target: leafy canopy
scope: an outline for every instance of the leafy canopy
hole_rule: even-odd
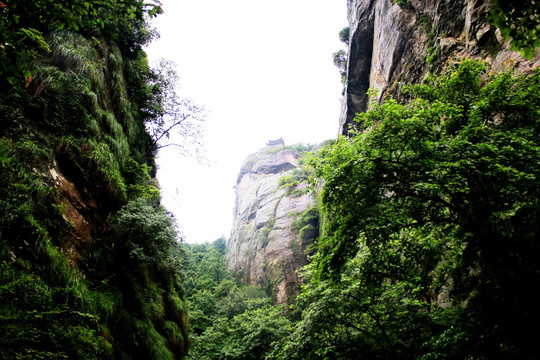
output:
[[[279,348],[280,340],[285,338],[291,331],[291,322],[284,312],[283,308],[273,306],[270,297],[259,286],[241,286],[233,275],[225,266],[225,239],[221,238],[211,243],[186,245],[185,270],[185,283],[186,295],[190,305],[191,348],[189,358],[200,360],[223,359],[266,359]]]
[[[331,147],[324,149],[314,163],[316,174],[324,183],[322,202],[324,217],[318,253],[306,272],[310,281],[304,292],[306,311],[291,340],[290,349],[300,346],[305,350],[287,352],[289,358],[317,358],[375,358],[533,358],[535,331],[529,331],[540,318],[540,313],[529,300],[528,289],[540,285],[540,280],[531,269],[538,269],[540,250],[536,241],[539,233],[540,121],[540,70],[535,70],[528,78],[510,73],[493,74],[480,62],[465,60],[450,64],[441,76],[431,76],[425,84],[407,87],[413,99],[408,105],[389,99],[382,105],[373,102],[369,111],[356,117],[366,131],[341,138]]]
[[[535,52],[536,48],[540,46],[540,7],[537,1],[527,0],[493,0],[493,7],[490,16],[492,23],[501,30],[502,35],[504,36],[505,40],[512,39],[512,49],[521,51],[525,57],[532,59]]]

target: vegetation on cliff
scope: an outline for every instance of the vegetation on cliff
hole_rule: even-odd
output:
[[[162,118],[165,111],[163,96],[168,90],[167,79],[150,69],[142,46],[154,37],[145,20],[161,11],[157,1],[60,1],[40,0],[0,2],[0,267],[0,358],[8,359],[179,359],[187,353],[187,312],[179,275],[179,250],[172,219],[160,205],[160,194],[155,179],[154,151],[159,146],[145,130]]]
[[[306,258],[304,254],[306,247],[310,246],[317,237],[317,214],[301,215],[307,210],[315,205],[315,200],[310,192],[308,179],[312,170],[304,163],[314,146],[299,144],[291,146],[272,146],[266,147],[247,157],[242,166],[237,181],[233,227],[233,231],[227,245],[227,264],[230,269],[237,271],[244,284],[261,286],[268,294],[273,296],[276,304],[285,302],[292,303],[300,291],[301,282],[296,271],[305,263]]]
[[[323,226],[318,252],[306,271],[309,282],[302,293],[303,315],[282,354],[285,359],[373,359],[522,359],[535,357],[536,324],[540,319],[540,310],[530,299],[530,289],[540,286],[537,270],[539,266],[539,157],[540,71],[536,70],[527,78],[510,72],[492,74],[479,62],[466,60],[449,65],[443,74],[431,77],[425,84],[407,87],[413,98],[409,104],[399,104],[389,98],[383,105],[373,102],[369,111],[356,117],[366,130],[338,140],[336,144],[324,150],[315,162],[316,173],[324,185],[322,194]]]
[[[298,301],[286,312],[272,308],[270,300],[254,287],[242,287],[222,267],[223,240],[210,245],[192,247],[187,258],[192,262],[188,278],[196,279],[195,292],[190,293],[194,347],[193,358],[202,359],[509,359],[535,358],[535,325],[540,319],[540,312],[530,300],[529,288],[539,286],[538,205],[539,154],[540,70],[525,77],[511,72],[492,73],[480,62],[467,59],[449,61],[443,74],[430,76],[423,84],[405,86],[411,101],[402,104],[388,98],[382,105],[372,100],[369,111],[356,117],[365,130],[339,139],[310,158],[310,172],[298,172],[282,179],[281,186],[294,186],[296,176],[308,176],[321,191],[317,208],[308,209],[292,226],[299,235],[320,228],[322,232],[311,251],[317,251],[302,271],[305,283]],[[317,222],[319,211],[324,216]]]
[[[245,359],[535,359],[540,311],[530,291],[539,287],[540,178],[540,69],[524,77],[510,71],[494,74],[479,61],[448,61],[443,74],[430,76],[423,84],[403,87],[410,101],[372,101],[367,112],[356,115],[362,132],[351,132],[312,157],[308,165],[274,181],[294,200],[307,190],[299,185],[311,179],[319,203],[289,218],[293,264],[304,264],[302,294],[292,307],[273,306],[274,285],[269,278],[268,294],[260,287],[242,285],[226,267],[224,238],[209,244],[179,246],[172,217],[160,206],[160,193],[155,178],[154,153],[161,147],[176,145],[166,141],[178,127],[190,137],[203,109],[177,98],[174,89],[175,76],[166,62],[157,71],[149,68],[143,47],[154,35],[145,21],[162,10],[157,1],[0,0],[0,358],[6,359]],[[495,1],[491,20],[529,56],[538,43],[537,30],[529,27],[538,22],[537,5]],[[260,229],[262,250],[277,219],[271,217]],[[335,58],[337,66],[344,66],[343,52]],[[254,167],[255,157],[241,171]],[[189,336],[193,346],[188,356]],[[191,152],[193,143],[182,149]]]
[[[539,196],[537,180],[540,175],[539,155],[540,70],[524,77],[510,71],[494,74],[483,63],[467,59],[449,62],[441,76],[432,76],[420,85],[405,87],[412,99],[407,104],[388,99],[382,105],[373,100],[368,112],[356,116],[366,130],[339,139],[311,158],[310,163],[315,172],[311,179],[321,191],[318,207],[308,209],[293,225],[299,236],[320,227],[322,231],[312,250],[316,252],[302,271],[305,283],[298,301],[288,310],[272,307],[271,300],[259,288],[241,286],[224,267],[224,241],[187,247],[186,286],[192,317],[193,359],[522,359],[535,357],[537,332],[533,328],[540,319],[540,312],[530,298],[529,289],[540,285],[537,274],[539,254],[538,239]],[[294,182],[292,177],[286,177],[281,186]]]

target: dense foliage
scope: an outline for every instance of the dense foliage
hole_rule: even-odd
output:
[[[0,2],[0,353],[1,359],[178,359],[188,356],[188,332],[192,340],[191,359],[535,359],[540,311],[531,294],[539,285],[540,177],[540,70],[526,77],[507,72],[493,75],[480,63],[468,60],[450,64],[441,76],[431,76],[424,85],[408,86],[411,102],[403,105],[389,99],[357,117],[364,131],[339,140],[311,162],[322,190],[319,208],[311,208],[290,223],[301,244],[306,245],[322,231],[319,241],[308,248],[311,263],[304,268],[305,285],[299,302],[293,310],[274,305],[270,296],[258,287],[242,286],[225,267],[225,241],[179,247],[172,217],[161,206],[153,156],[158,148],[179,145],[186,153],[195,148],[203,109],[175,96],[175,76],[168,63],[151,71],[142,48],[154,35],[145,21],[161,11],[158,1],[5,0]],[[538,9],[535,2],[495,1],[491,21],[529,57],[538,43]],[[313,175],[311,167],[282,178],[279,184],[293,194],[302,194],[295,186]],[[346,55],[342,50],[333,57],[345,77]],[[291,249],[298,264],[308,261],[299,244]],[[188,141],[180,144],[171,134],[177,128]],[[348,28],[339,35],[347,43]],[[188,301],[191,315],[189,326],[187,320]]]
[[[336,144],[323,151],[315,165],[317,174],[324,183],[322,202],[324,216],[318,254],[306,270],[309,281],[302,295],[305,308],[302,319],[282,353],[284,358],[299,359],[531,359],[537,357],[535,342],[539,334],[535,327],[540,319],[540,311],[530,296],[530,290],[539,286],[539,214],[540,209],[538,179],[540,175],[540,71],[536,70],[528,78],[507,72],[493,75],[479,62],[467,60],[450,65],[442,75],[429,78],[425,84],[407,88],[414,100],[403,105],[387,99],[383,105],[373,103],[369,111],[356,117],[366,131],[338,140]]]
[[[0,359],[179,359],[187,353],[187,310],[181,285],[178,259],[181,255],[172,219],[159,204],[160,196],[155,179],[154,152],[158,145],[146,132],[147,125],[159,120],[166,110],[162,103],[166,83],[149,67],[142,46],[153,37],[144,20],[160,11],[157,1],[17,1],[0,1]]]
[[[513,49],[521,51],[524,56],[531,59],[537,49],[540,45],[540,6],[536,1],[528,0],[493,0],[493,5],[490,17],[491,22],[500,30],[505,40],[511,39]]]
[[[234,275],[225,269],[225,239],[219,239],[209,244],[186,245],[185,281],[186,297],[189,303],[192,346],[189,358],[199,360],[235,360],[240,359],[249,360],[268,359],[272,352],[277,352],[280,342],[291,332],[291,321],[286,315],[282,306],[276,307],[272,304],[271,297],[257,286],[241,286]]]
[[[126,50],[137,51],[148,35],[145,31],[141,31],[145,15],[154,16],[162,11],[158,1],[152,0],[131,2],[118,0],[97,0],[85,1],[63,0],[35,0],[30,2],[22,0],[7,0],[0,3],[0,70],[1,86],[20,84],[24,79],[29,80],[32,75],[30,67],[32,62],[37,58],[40,52],[50,52],[50,46],[45,39],[46,33],[53,29],[67,29],[94,36],[100,33],[105,34],[109,39],[126,46]]]

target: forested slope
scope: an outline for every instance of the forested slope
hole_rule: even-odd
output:
[[[6,359],[180,359],[187,353],[187,315],[179,276],[177,239],[171,218],[160,205],[160,195],[155,178],[155,143],[146,131],[146,126],[163,121],[163,99],[167,80],[150,69],[142,46],[153,37],[145,20],[161,11],[157,1],[15,1],[0,2],[0,274],[0,358]]]
[[[304,271],[308,281],[302,292],[303,316],[281,354],[285,359],[537,359],[536,340],[540,334],[536,326],[540,318],[540,310],[531,297],[531,289],[540,286],[539,206],[540,148],[540,69],[526,77],[509,71],[495,74],[478,61],[461,60],[449,63],[442,75],[429,77],[424,84],[404,88],[413,100],[402,104],[388,98],[381,106],[374,98],[368,111],[357,115],[356,120],[364,130],[338,139],[334,145],[323,150],[314,161],[316,179],[324,184],[321,196],[323,229],[318,242],[318,253]]]
[[[188,358],[193,360],[228,359],[262,359],[269,358],[280,349],[280,343],[289,335],[294,314],[288,314],[284,305],[275,306],[271,294],[267,294],[260,286],[242,285],[238,278],[238,274],[226,269],[226,242],[223,238],[210,243],[185,245],[186,254],[184,263],[186,298],[190,305],[190,324],[192,347]]]

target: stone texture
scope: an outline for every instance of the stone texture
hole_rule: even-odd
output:
[[[59,200],[63,206],[64,218],[70,226],[66,231],[66,235],[63,241],[60,245],[60,250],[66,253],[67,257],[71,264],[75,267],[88,256],[89,251],[92,244],[92,237],[98,226],[105,223],[98,210],[98,205],[93,198],[90,197],[86,189],[80,190],[73,181],[69,179],[66,175],[60,168],[54,159],[48,167],[48,173],[44,174],[49,178],[54,186],[58,191]]]
[[[279,145],[277,146],[267,146],[258,152],[249,156],[244,162],[237,180],[233,228],[231,237],[227,244],[227,258],[228,268],[239,272],[244,283],[252,285],[259,285],[268,290],[275,296],[276,303],[287,302],[291,295],[299,293],[301,281],[298,276],[297,271],[301,265],[294,254],[290,244],[297,241],[301,252],[305,249],[305,244],[301,244],[291,226],[300,214],[315,205],[312,195],[306,193],[299,196],[288,195],[286,189],[280,189],[278,184],[281,177],[291,174],[297,167],[300,154],[292,149]],[[300,183],[295,189],[300,190],[307,187],[307,183]]]
[[[368,104],[367,90],[371,88],[378,89],[378,101],[388,94],[400,100],[406,98],[401,92],[401,85],[408,83],[419,83],[431,71],[438,72],[445,61],[451,58],[468,56],[487,61],[495,72],[513,66],[517,71],[526,73],[539,64],[540,50],[532,61],[522,58],[519,53],[511,50],[508,42],[503,42],[496,30],[486,21],[491,5],[490,0],[411,0],[407,6],[400,7],[391,0],[348,0],[348,14],[350,33],[347,83],[345,88],[339,127],[339,134],[346,134],[357,113],[366,111]]]

